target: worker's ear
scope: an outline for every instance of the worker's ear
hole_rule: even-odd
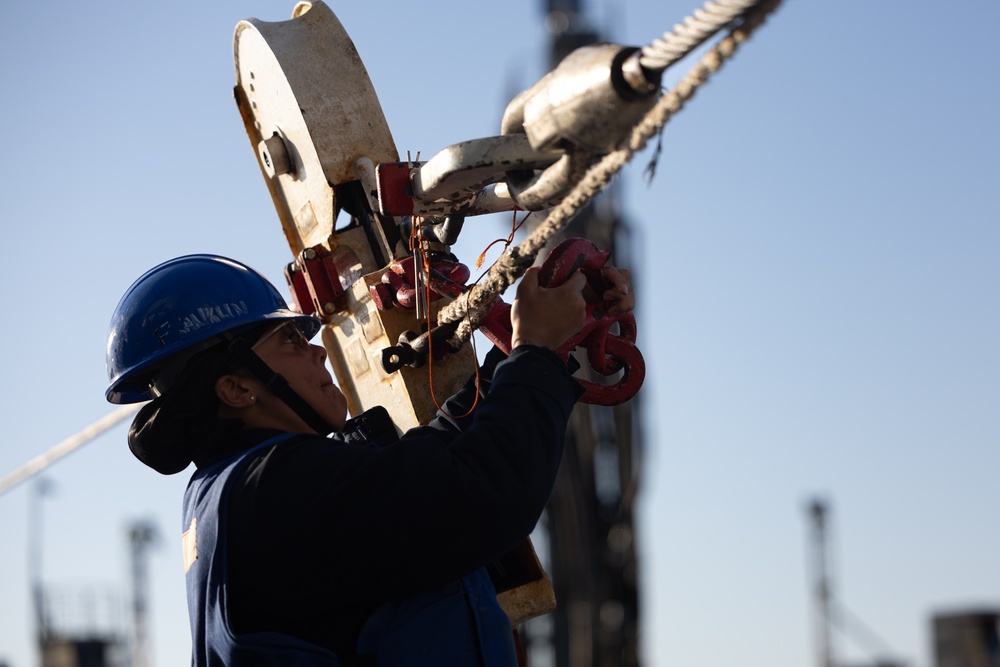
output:
[[[234,408],[244,408],[253,405],[256,400],[254,389],[248,378],[235,374],[226,374],[219,377],[215,383],[215,392],[222,405]]]

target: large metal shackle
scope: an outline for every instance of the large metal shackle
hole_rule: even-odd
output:
[[[501,125],[502,135],[522,133],[526,135],[532,148],[541,151],[560,151],[564,155],[552,165],[542,170],[508,172],[505,180],[514,201],[524,210],[541,210],[555,205],[563,198],[597,157],[616,149],[657,100],[658,82],[635,87],[625,75],[626,64],[635,59],[638,49],[612,44],[599,44],[582,47],[569,54],[560,64],[531,87],[514,98],[505,110]]]

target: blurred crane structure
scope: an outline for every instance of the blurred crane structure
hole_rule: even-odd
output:
[[[616,407],[578,404],[572,416],[559,477],[543,521],[545,536],[539,546],[552,578],[557,600],[556,611],[527,623],[524,640],[531,667],[633,667],[639,664],[638,640],[639,602],[634,514],[642,449],[639,422],[640,396]],[[596,199],[571,222],[563,237],[579,236],[592,240],[598,247],[612,249],[615,264],[632,270],[634,280],[638,268],[629,243],[628,227],[621,217],[618,192],[613,186]],[[576,48],[600,41],[602,36],[587,26],[581,0],[546,0],[544,7],[550,40],[550,67]]]
[[[154,524],[149,521],[136,521],[128,527],[128,534],[130,547],[132,632],[131,645],[132,667],[149,667],[148,612],[149,604],[148,549],[157,543],[159,536]]]
[[[809,573],[813,598],[813,622],[816,662],[817,667],[846,667],[850,664],[854,667],[905,667],[905,663],[894,658],[895,653],[888,644],[855,614],[850,611],[834,593],[831,571],[830,524],[830,509],[828,501],[815,497],[808,503],[807,510],[811,526],[809,545]],[[863,663],[846,663],[839,659],[840,651],[835,649],[834,631],[849,639],[863,650],[868,657]]]
[[[51,485],[44,477],[35,482],[29,502],[29,581],[40,667],[116,667],[121,664],[122,634],[120,630],[120,610],[118,597],[111,591],[90,587],[65,587],[55,588],[44,584],[42,568],[44,543],[42,499],[51,492]]]

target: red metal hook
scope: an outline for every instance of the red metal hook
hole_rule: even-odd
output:
[[[637,329],[633,314],[627,313],[613,317],[609,316],[602,296],[609,286],[602,272],[611,252],[599,250],[591,241],[581,238],[569,238],[552,250],[540,268],[539,284],[544,287],[554,287],[564,283],[575,271],[580,270],[588,280],[583,294],[587,302],[585,322],[580,332],[565,343],[557,352],[565,360],[575,348],[587,349],[586,357],[594,373],[606,377],[621,375],[617,382],[599,382],[577,379],[585,389],[581,402],[610,406],[625,402],[636,394],[644,381],[645,369],[644,359],[635,344]],[[394,305],[411,308],[413,299],[413,258],[407,258],[393,263],[383,275],[382,282],[372,287],[372,295],[378,308],[385,309]],[[455,297],[467,289],[468,270],[464,265],[449,261],[438,260],[433,263],[429,278],[432,294]],[[479,326],[480,331],[507,355],[511,350],[512,328],[509,305],[498,298]],[[383,351],[383,367],[390,373],[402,365],[423,365],[427,343],[409,340]],[[617,324],[618,334],[610,333]],[[418,341],[422,338],[413,333],[413,338]]]
[[[586,391],[580,400],[586,403],[610,406],[625,402],[636,394],[644,381],[645,373],[644,359],[635,344],[637,331],[634,315],[627,313],[614,317],[609,316],[602,296],[608,287],[602,272],[611,252],[599,250],[589,239],[571,238],[565,240],[553,249],[541,266],[538,283],[545,287],[554,287],[564,283],[577,269],[586,276],[588,284],[583,293],[587,302],[585,324],[579,333],[564,344],[557,352],[565,359],[577,347],[587,349],[587,358],[594,372],[606,377],[622,374],[616,383],[607,383],[578,379]],[[512,332],[509,304],[498,301],[480,326],[480,330],[503,351],[509,354]],[[610,331],[617,324],[618,334]]]

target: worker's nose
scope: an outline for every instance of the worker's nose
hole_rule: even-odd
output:
[[[327,357],[327,352],[324,346],[310,343],[311,350],[315,357],[318,364],[322,365],[326,361]]]

